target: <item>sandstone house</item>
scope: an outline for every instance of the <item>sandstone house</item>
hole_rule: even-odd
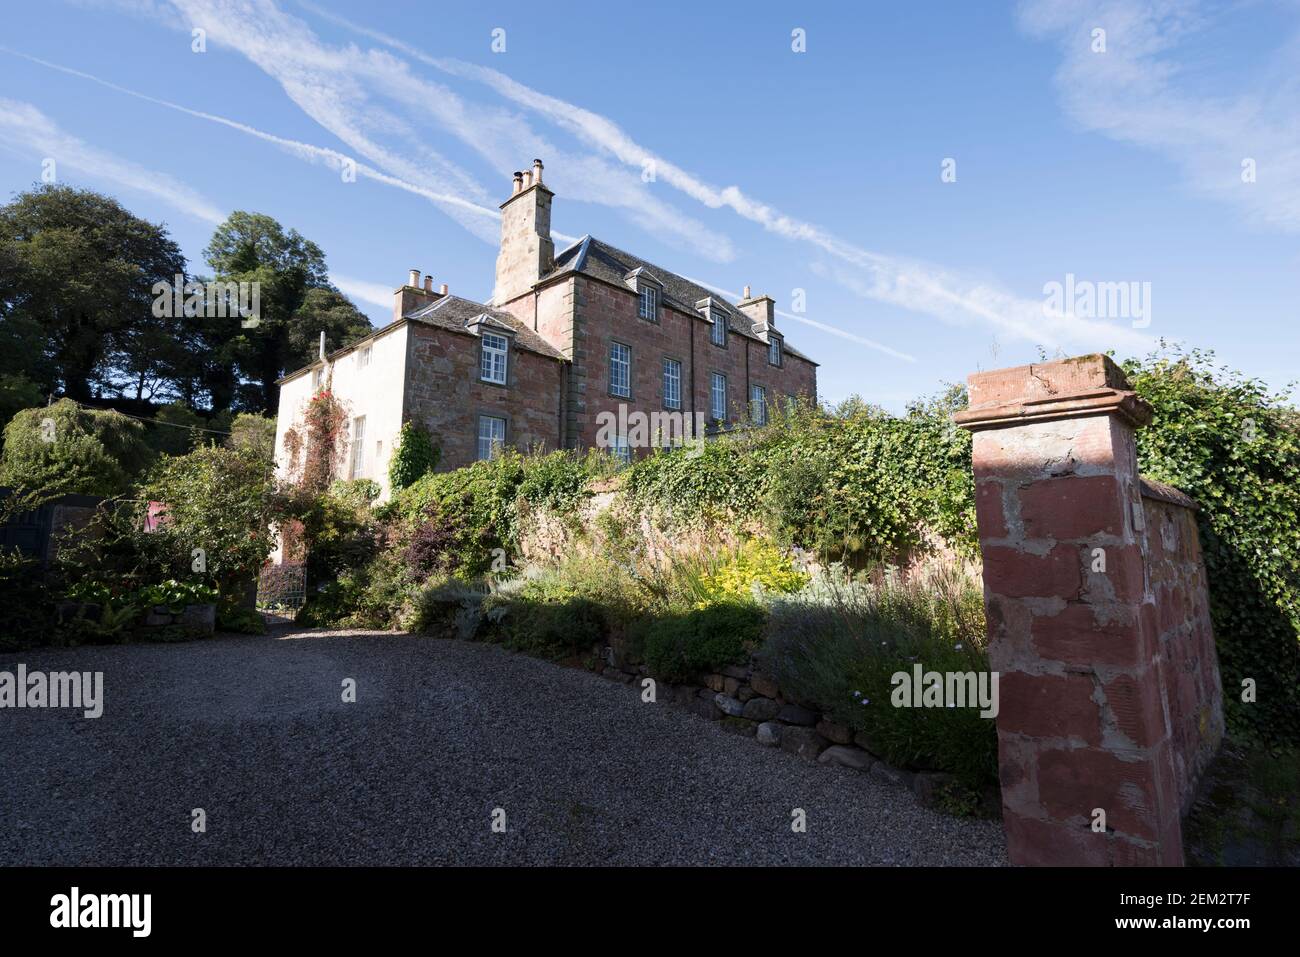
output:
[[[689,280],[587,236],[556,255],[550,232],[553,193],[542,181],[543,164],[535,159],[532,170],[515,174],[512,194],[502,205],[501,241],[491,304],[477,303],[434,288],[432,277],[411,269],[408,282],[396,290],[392,323],[280,380],[276,462],[288,468],[283,433],[297,421],[313,395],[327,387],[341,400],[350,418],[347,477],[375,479],[387,491],[387,465],[402,424],[411,419],[424,425],[441,448],[440,470],[461,467],[504,447],[555,449],[606,446],[627,459],[645,448],[621,429],[610,435],[609,421],[627,422],[629,414],[677,413],[691,423],[706,421],[712,430],[765,419],[770,406],[800,396],[816,399],[816,363],[788,345],[776,327],[773,298],[748,295],[734,305]]]

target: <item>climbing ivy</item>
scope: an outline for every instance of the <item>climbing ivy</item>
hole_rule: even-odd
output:
[[[1152,424],[1137,433],[1139,467],[1143,474],[1178,487],[1196,499],[1200,507],[1197,516],[1209,583],[1211,610],[1222,675],[1229,728],[1237,736],[1268,744],[1300,741],[1300,413],[1261,382],[1216,363],[1213,352],[1194,350],[1151,355],[1144,360],[1130,360],[1123,365],[1133,387],[1155,408]],[[1242,701],[1244,680],[1254,679],[1258,699],[1252,703]]]

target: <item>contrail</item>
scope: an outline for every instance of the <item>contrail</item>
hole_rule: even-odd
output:
[[[333,169],[341,170],[351,165],[359,174],[375,181],[419,195],[435,203],[445,203],[494,219],[499,219],[500,211],[479,205],[455,195],[438,192],[384,173],[335,150],[277,136],[246,124],[217,115],[189,108],[176,103],[131,89],[93,75],[1,46],[0,51],[63,73],[88,80],[115,91],[198,118],[220,124],[273,144],[311,162],[323,161]]]

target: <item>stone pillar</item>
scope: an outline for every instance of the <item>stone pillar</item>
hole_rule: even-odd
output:
[[[973,432],[973,457],[991,667],[1000,674],[999,761],[1004,820],[1011,860],[1015,864],[1182,865],[1180,790],[1172,754],[1159,638],[1146,594],[1144,515],[1134,442],[1135,429],[1149,421],[1150,407],[1131,390],[1121,370],[1106,356],[1094,355],[970,375],[970,405],[955,421]],[[1098,812],[1104,813],[1104,831],[1097,830]]]

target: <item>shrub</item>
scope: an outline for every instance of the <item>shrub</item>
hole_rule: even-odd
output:
[[[201,445],[185,456],[161,459],[141,488],[141,497],[163,503],[164,509],[156,531],[151,534],[157,544],[169,554],[177,578],[198,579],[216,585],[224,596],[239,596],[265,562],[273,546],[271,524],[276,515],[272,463],[250,450]],[[202,562],[193,550],[202,549]]]
[[[985,650],[982,588],[973,567],[933,566],[904,581],[888,568],[871,579],[850,577],[840,566],[824,572],[798,594],[774,602],[759,662],[794,699],[817,706],[867,738],[872,751],[895,765],[953,772],[966,787],[979,788],[996,780],[996,726],[992,719],[979,717],[979,708],[904,708],[891,706],[892,676],[901,671],[909,676],[917,663],[926,671],[980,673],[989,671]]]
[[[1270,393],[1263,383],[1213,363],[1213,353],[1195,351],[1125,363],[1125,370],[1136,390],[1155,407],[1152,425],[1137,432],[1138,462],[1143,473],[1182,489],[1199,503],[1197,518],[1209,585],[1211,612],[1220,662],[1228,724],[1233,735],[1263,743],[1300,742],[1300,415],[1279,396]],[[1243,705],[1240,692],[1244,678],[1253,678],[1258,684],[1258,701]]]
[[[743,660],[747,653],[758,646],[766,616],[762,608],[752,602],[726,601],[682,613],[651,619],[643,625],[638,636],[648,665],[653,673],[673,682],[697,680],[700,675]]]
[[[152,457],[141,423],[113,411],[84,409],[66,398],[50,406],[19,411],[5,428],[4,449],[0,462],[0,484],[14,488],[20,495],[46,498],[68,493],[107,496],[125,494]]]
[[[760,538],[749,538],[737,549],[726,554],[721,561],[716,562],[700,579],[699,602],[705,604],[754,598],[756,592],[786,593],[796,591],[808,582],[808,575],[795,568],[793,560],[770,542]]]
[[[230,424],[230,434],[224,442],[228,447],[236,449],[246,449],[268,460],[273,460],[275,451],[276,425],[276,418],[249,413],[237,413]]]
[[[409,486],[425,475],[434,471],[440,458],[440,451],[434,444],[427,430],[413,421],[407,421],[402,425],[397,446],[394,450],[389,467],[389,479],[391,491],[395,493]]]

